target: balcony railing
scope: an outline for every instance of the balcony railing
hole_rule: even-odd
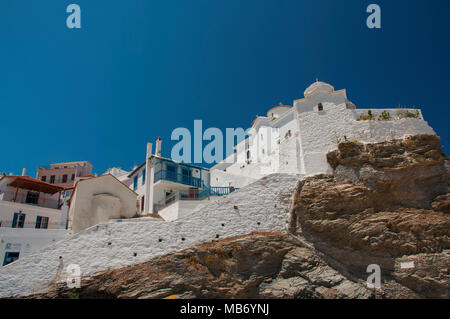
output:
[[[160,170],[155,173],[155,183],[160,180],[165,180],[183,184],[195,187],[201,188],[203,187],[202,180],[199,178],[194,177],[190,175],[182,174],[178,173],[174,171],[166,170]]]
[[[199,192],[198,193],[194,192],[187,194],[180,194],[180,199],[183,200],[194,200],[199,199],[199,200],[203,199],[207,197],[216,196],[222,196],[227,195],[239,189],[240,188],[228,187],[209,187],[205,189],[204,189]]]

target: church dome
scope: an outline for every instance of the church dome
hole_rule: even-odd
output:
[[[267,112],[267,117],[270,118],[277,118],[286,112],[292,107],[287,105],[282,105],[281,101],[279,105],[272,108]]]
[[[334,92],[334,87],[327,83],[318,81],[312,84],[304,91],[304,95],[305,97],[309,97],[318,92],[321,92],[330,93]]]

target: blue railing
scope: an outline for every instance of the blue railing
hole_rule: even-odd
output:
[[[240,188],[228,187],[209,187],[205,189],[204,189],[197,193],[193,193],[187,194],[180,193],[180,199],[183,200],[194,200],[199,199],[199,200],[212,196],[222,196],[227,195],[239,189]]]
[[[195,187],[202,188],[202,180],[199,178],[194,177],[190,175],[182,174],[175,172],[177,171],[165,170],[161,170],[157,172],[155,172],[154,180],[155,183],[160,180],[165,180],[183,184]]]

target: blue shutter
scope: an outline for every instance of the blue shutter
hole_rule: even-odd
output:
[[[20,228],[24,228],[24,225],[26,214],[22,213],[19,219],[18,227]]]
[[[12,226],[12,228],[16,228],[17,226],[18,213],[14,213],[12,224],[11,228]]]
[[[142,185],[146,184],[145,183],[145,180],[146,170],[144,167],[142,174]]]
[[[37,216],[36,218],[36,222],[35,227],[36,229],[40,228],[41,222],[41,216]]]

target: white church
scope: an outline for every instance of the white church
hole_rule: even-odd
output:
[[[417,109],[396,108],[386,109],[357,109],[355,105],[347,99],[346,89],[335,90],[333,86],[327,83],[317,81],[308,87],[304,92],[304,97],[293,102],[293,106],[279,105],[268,110],[266,116],[257,116],[251,125],[253,133],[235,147],[236,153],[211,168],[211,185],[218,186],[229,186],[242,187],[255,180],[272,173],[278,173],[299,174],[305,176],[331,172],[331,167],[327,164],[326,154],[330,151],[336,149],[338,144],[346,140],[356,140],[362,143],[374,143],[417,134],[436,134],[423,118],[421,111]]]
[[[295,175],[299,178],[322,173],[331,173],[331,168],[327,162],[326,155],[329,151],[336,149],[339,143],[348,140],[356,140],[362,143],[380,142],[417,134],[436,134],[423,118],[421,111],[417,109],[396,108],[388,109],[357,109],[355,105],[347,99],[346,89],[336,90],[332,85],[317,81],[306,89],[303,98],[294,101],[292,106],[281,104],[268,110],[266,116],[257,116],[252,123],[249,136],[235,147],[235,153],[209,169],[199,166],[186,163],[179,163],[161,156],[161,138],[156,140],[154,153],[151,142],[147,146],[146,160],[129,172],[121,171],[117,173],[117,169],[110,169],[107,173],[115,176],[137,194],[138,202],[138,216],[158,215],[167,221],[175,220],[199,210],[205,203],[238,190],[269,174],[280,173]]]

